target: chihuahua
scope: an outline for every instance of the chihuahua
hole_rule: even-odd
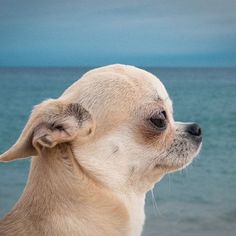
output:
[[[202,138],[201,128],[195,123],[182,123],[174,121],[172,103],[164,86],[153,74],[133,66],[125,65],[110,65],[89,71],[70,87],[57,99],[49,99],[34,107],[31,115],[17,142],[10,149],[0,156],[0,161],[5,162],[25,158],[32,156],[31,165],[28,181],[21,197],[11,211],[0,222],[0,236],[125,236],[136,236],[141,235],[145,217],[144,211],[145,195],[162,177],[168,173],[183,169],[190,164],[201,148]]]

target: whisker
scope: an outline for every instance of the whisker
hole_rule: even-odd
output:
[[[168,182],[169,194],[171,191],[171,179],[170,181],[171,177],[169,173],[168,175]]]
[[[155,188],[153,188],[151,189],[152,201],[153,205],[156,211],[154,212],[157,213],[156,216],[158,215],[162,216],[162,214],[160,210],[157,205],[156,199],[155,198],[153,189]]]

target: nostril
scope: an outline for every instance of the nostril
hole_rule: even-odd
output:
[[[194,136],[198,136],[198,137],[202,135],[202,132],[200,126],[198,124],[194,123],[194,124],[189,125],[187,129],[187,132],[192,135]]]

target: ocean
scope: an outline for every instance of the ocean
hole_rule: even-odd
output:
[[[194,121],[199,123],[203,130],[203,145],[200,154],[187,169],[165,176],[154,188],[153,195],[149,192],[146,199],[146,222],[142,236],[179,236],[195,236],[202,235],[211,236],[236,236],[236,69],[224,68],[145,68],[160,78],[166,87],[173,101],[175,121]],[[89,68],[0,68],[0,153],[4,151],[15,142],[25,124],[33,106],[48,98],[56,98],[71,84],[78,79]],[[0,218],[11,209],[23,190],[26,182],[29,169],[30,159],[5,164],[0,162]]]

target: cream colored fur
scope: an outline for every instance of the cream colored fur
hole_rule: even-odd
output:
[[[32,156],[30,173],[24,192],[13,209],[5,217],[0,223],[0,236],[35,236],[39,235],[56,236],[64,235],[77,236],[109,235],[136,236],[141,234],[145,218],[144,211],[145,194],[167,173],[180,169],[188,165],[199,151],[200,146],[185,135],[184,124],[174,122],[172,104],[164,86],[155,76],[145,71],[132,66],[120,65],[112,65],[92,70],[87,73],[70,87],[57,99],[52,99],[45,101],[34,108],[31,116],[16,144],[5,153],[0,156],[0,161],[10,161],[21,158]],[[159,112],[164,109],[167,115],[168,125],[165,131],[158,133],[150,126],[149,119],[155,112]],[[184,143],[184,154],[182,148],[180,143]]]

